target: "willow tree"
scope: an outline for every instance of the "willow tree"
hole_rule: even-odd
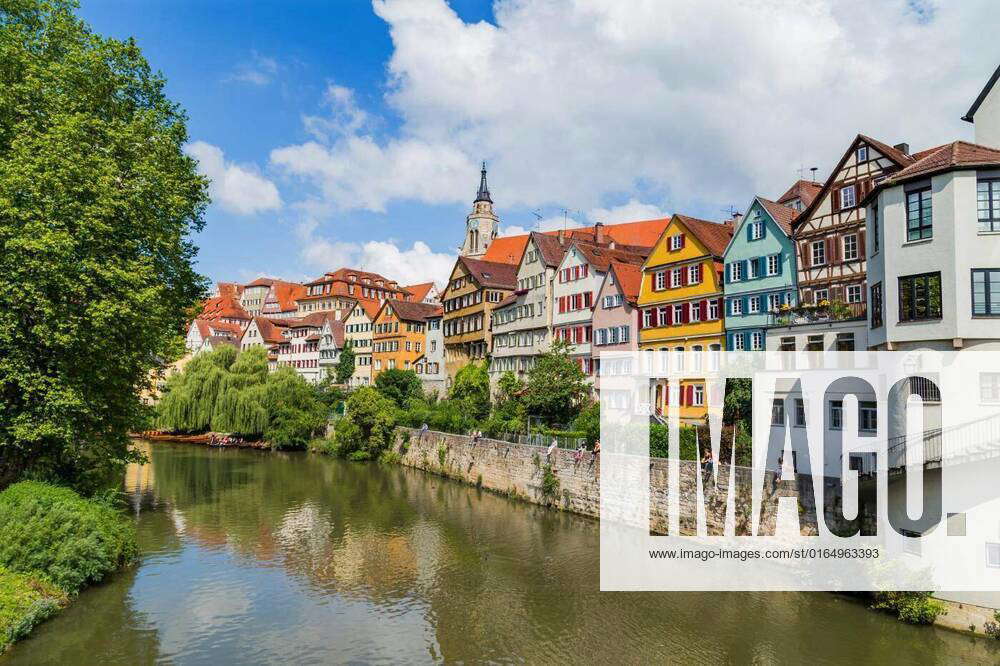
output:
[[[0,0],[0,271],[5,283],[0,293],[0,488],[24,474],[61,479],[88,488],[129,459],[128,431],[143,424],[142,391],[151,387],[151,370],[179,352],[186,311],[204,295],[205,282],[193,269],[192,233],[203,229],[208,184],[182,149],[188,139],[183,111],[165,95],[165,79],[153,72],[133,40],[120,41],[99,36],[73,14],[77,5],[70,0]]]

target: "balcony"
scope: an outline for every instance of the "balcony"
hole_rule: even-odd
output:
[[[837,300],[831,301],[824,300],[817,304],[808,303],[794,306],[782,305],[779,310],[769,312],[769,326],[788,326],[839,321],[862,320],[867,318],[866,302],[846,303]]]

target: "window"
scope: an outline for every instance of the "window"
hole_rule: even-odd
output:
[[[783,425],[785,416],[784,403],[784,399],[776,398],[772,400],[771,425]]]
[[[700,265],[695,264],[688,267],[688,283],[693,285],[700,283]]]
[[[677,234],[670,237],[670,250],[680,250],[683,246],[683,234]]]
[[[823,351],[824,347],[824,336],[821,334],[808,335],[805,351]]]
[[[709,347],[708,363],[710,371],[716,371],[719,369],[721,350],[721,345],[717,344],[711,344]]]
[[[692,404],[695,406],[704,406],[704,385],[693,385],[693,399]]]
[[[698,302],[689,303],[689,322],[697,322],[701,321],[701,308]]]
[[[972,315],[977,316],[1000,316],[1000,269],[972,269]]]
[[[907,241],[913,241],[932,238],[932,216],[931,189],[927,187],[916,191],[908,192],[906,196],[907,206]]]
[[[713,299],[708,302],[708,314],[707,318],[710,320],[715,320],[719,318],[719,309],[718,300]]]
[[[683,269],[679,268],[671,270],[671,286],[675,288],[681,286],[682,282],[682,277]]]
[[[840,430],[843,426],[843,418],[842,414],[843,410],[843,400],[836,400],[834,401],[830,401],[830,425],[831,429]]]
[[[781,303],[781,299],[780,294],[769,294],[767,297],[767,308],[769,312],[775,312],[779,311]]]
[[[759,277],[758,270],[758,260],[756,258],[748,260],[748,279],[755,279]]]
[[[857,148],[856,153],[856,162],[859,163],[868,162],[868,147],[863,145]]]
[[[871,328],[875,329],[880,328],[883,324],[883,316],[882,287],[881,283],[877,283],[870,288],[870,292]]]
[[[756,219],[751,223],[750,228],[750,240],[757,240],[762,238],[764,234],[764,224],[762,220]]]
[[[941,282],[940,273],[930,273],[920,275],[899,277],[899,320],[903,322],[941,318]]]
[[[654,290],[662,290],[666,288],[666,273],[663,271],[659,271],[654,274]]]
[[[748,300],[748,310],[750,314],[759,313],[760,309],[760,296],[751,296]]]
[[[811,249],[811,265],[814,266],[825,265],[826,261],[826,249],[824,240],[818,240],[812,242]]]
[[[789,336],[780,338],[779,351],[787,351],[794,352],[796,347],[794,337]]]
[[[684,311],[684,305],[677,304],[673,306],[673,324],[679,324],[683,323]]]
[[[652,321],[653,309],[643,311],[643,327],[648,328],[652,326]]]
[[[855,260],[858,259],[858,236],[855,234],[851,234],[843,237],[843,257],[845,261]]]
[[[877,430],[877,406],[875,402],[859,402],[859,431],[874,432]]]
[[[835,348],[838,351],[855,351],[855,340],[854,333],[850,332],[841,332],[836,335]]]
[[[795,399],[795,425],[803,428],[806,424],[804,400],[800,398]]]
[[[845,187],[840,190],[840,203],[839,208],[842,209],[853,208],[856,204],[856,185],[851,185]]]
[[[742,300],[738,298],[730,299],[730,314],[739,316],[743,314],[742,309]]]
[[[751,344],[750,349],[755,351],[759,351],[763,349],[763,345],[764,337],[762,332],[758,331],[754,331],[751,335]]]
[[[737,282],[743,280],[743,263],[740,261],[730,262],[730,282]]]
[[[817,304],[823,301],[829,300],[829,290],[825,288],[815,290],[814,295],[814,299]]]
[[[986,566],[990,568],[1000,568],[1000,543],[986,543]]]
[[[846,297],[847,303],[860,303],[862,300],[862,285],[849,285],[846,289]]]
[[[980,390],[980,395],[982,403],[1000,403],[1000,373],[994,372],[983,372],[979,374]]]
[[[982,180],[977,183],[978,232],[993,232],[1000,231],[1000,178],[991,180]]]
[[[772,276],[777,275],[779,270],[780,255],[771,255],[767,257],[767,275]]]
[[[737,333],[732,336],[733,347],[734,351],[743,351],[745,348],[745,344],[744,335],[741,333]]]

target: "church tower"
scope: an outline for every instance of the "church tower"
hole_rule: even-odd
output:
[[[483,256],[492,240],[497,237],[499,229],[499,220],[493,209],[493,204],[487,184],[486,165],[483,161],[481,173],[481,179],[477,196],[473,204],[472,212],[467,216],[465,239],[459,255],[467,257],[478,258]]]

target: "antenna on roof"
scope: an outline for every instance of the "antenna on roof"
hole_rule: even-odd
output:
[[[733,219],[741,214],[740,212],[734,205],[730,204],[728,208],[721,210],[729,215],[730,219]]]
[[[815,166],[810,168],[812,180],[813,183],[816,183],[816,172],[818,171],[818,167],[815,167]]]

